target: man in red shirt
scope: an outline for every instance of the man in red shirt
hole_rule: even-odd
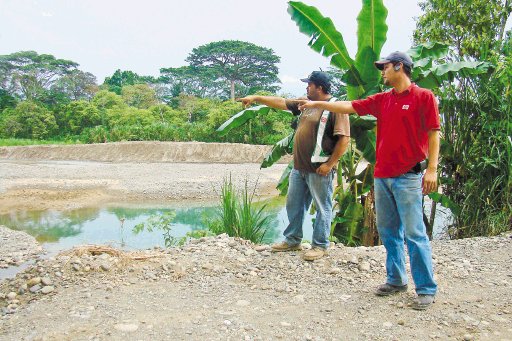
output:
[[[417,297],[412,307],[421,311],[432,304],[437,290],[437,285],[433,277],[432,254],[430,244],[423,221],[422,196],[437,189],[437,171],[439,148],[439,135],[440,123],[437,102],[432,92],[417,86],[410,79],[413,63],[407,54],[400,52],[395,52],[374,64],[381,72],[384,84],[393,88],[389,91],[370,96],[361,100],[337,102],[321,102],[311,101],[303,102],[299,109],[316,108],[344,114],[356,113],[360,115],[371,114],[377,118],[377,136],[375,174],[375,185],[377,225],[380,237],[387,251],[386,260],[387,279],[385,284],[379,286],[376,291],[377,296],[385,296],[406,291],[408,281],[405,266],[404,238],[408,248],[412,275],[416,288]],[[423,177],[422,161],[428,158],[428,167]]]

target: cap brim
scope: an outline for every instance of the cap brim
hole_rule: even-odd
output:
[[[384,60],[377,61],[373,64],[380,70],[383,70],[385,64],[392,62],[386,59],[382,59]]]
[[[303,82],[308,83],[310,82],[310,79],[308,78],[303,78],[305,79],[299,79]]]

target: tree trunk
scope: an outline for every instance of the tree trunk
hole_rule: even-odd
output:
[[[375,200],[373,187],[368,193],[364,202],[364,221],[363,226],[367,228],[367,232],[363,234],[362,239],[362,244],[365,246],[374,246],[379,244],[379,237],[377,229],[375,212],[374,209],[374,204]]]
[[[231,101],[234,102],[235,100],[235,84],[234,80],[231,80]]]

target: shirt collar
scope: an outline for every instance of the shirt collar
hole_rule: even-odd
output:
[[[405,96],[413,92],[414,88],[418,87],[417,86],[415,83],[411,83],[411,84],[406,90],[399,94],[398,94],[394,88],[393,87],[391,91],[394,96],[399,96],[397,97]]]

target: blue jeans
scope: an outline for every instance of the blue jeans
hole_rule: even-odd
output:
[[[331,171],[327,176],[323,176],[313,173],[293,169],[290,173],[286,207],[289,223],[284,232],[285,240],[289,245],[297,245],[301,243],[303,235],[302,227],[305,215],[313,199],[316,207],[316,218],[313,224],[312,246],[319,247],[326,249],[329,245],[329,239],[332,214],[332,198],[333,190],[332,183],[334,178],[335,170]]]
[[[430,243],[423,220],[422,201],[422,174],[407,173],[393,178],[375,178],[375,198],[378,232],[387,252],[386,260],[387,284],[400,286],[408,283],[405,262],[404,238],[408,248],[412,277],[416,287],[417,294],[436,295],[437,285],[433,277],[432,254]]]

